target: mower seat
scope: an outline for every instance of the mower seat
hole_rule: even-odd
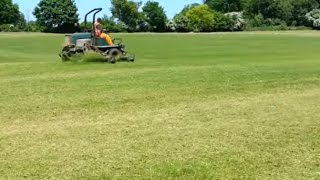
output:
[[[97,37],[94,39],[95,44],[94,45],[98,47],[109,47],[110,46],[106,41],[106,39]]]

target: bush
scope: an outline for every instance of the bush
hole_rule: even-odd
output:
[[[306,16],[307,20],[311,23],[313,28],[316,29],[320,29],[320,9],[315,9],[306,14]]]
[[[80,25],[76,23],[63,23],[63,24],[57,27],[52,30],[53,33],[71,33],[80,32],[81,30]]]
[[[179,32],[191,32],[189,31],[197,32],[232,31],[239,31],[244,28],[245,22],[242,16],[242,12],[233,12],[224,14],[215,11],[211,9],[206,5],[199,5],[193,7],[189,9],[183,14],[181,13],[175,16],[174,21],[167,25],[170,30],[175,30]]]
[[[213,21],[213,31],[233,31],[233,29],[235,25],[235,21],[232,20],[234,19],[230,19],[232,18],[221,13],[215,13],[215,15]]]
[[[293,7],[292,12],[292,16],[291,20],[290,25],[297,26],[312,26],[312,23],[308,22],[307,17],[306,19],[306,14],[312,10],[315,9],[319,8],[319,2],[318,4],[317,0],[294,0],[292,3]]]
[[[280,19],[286,22],[287,22],[291,19],[292,15],[292,8],[293,6],[291,2],[292,0],[249,0],[247,4],[245,9],[246,17],[247,15],[250,19],[254,19],[257,16],[262,16],[264,20],[265,19],[269,18],[274,19]]]
[[[283,30],[287,30],[288,28],[288,27],[285,21],[278,18],[264,18],[262,14],[257,14],[259,15],[255,15],[252,19],[248,19],[246,25],[244,29],[247,30]]]
[[[279,26],[269,26],[253,27],[248,27],[250,26],[246,27],[246,29],[244,30],[249,31],[277,31],[292,30],[289,27],[285,26],[277,25]],[[292,29],[293,30],[294,30],[296,29]]]
[[[190,9],[186,14],[186,18],[188,19],[188,27],[192,27],[192,31],[199,32],[209,32],[213,30],[214,29],[212,21],[214,19],[215,13],[214,11],[209,8],[209,6],[205,5],[200,5]]]
[[[168,21],[166,24],[166,28],[168,32],[175,32],[176,30],[176,25],[174,21]]]
[[[103,27],[108,31],[106,32],[113,33],[126,32],[126,28],[125,30],[121,25],[115,24],[108,24]]]
[[[138,24],[136,29],[137,29],[138,32],[147,32],[151,31],[152,27],[151,26],[148,22],[142,22]]]
[[[0,32],[17,32],[21,31],[18,27],[11,24],[3,24],[1,25],[0,26]]]
[[[225,15],[230,18],[231,18],[233,22],[233,26],[231,28],[232,31],[239,31],[243,30],[244,26],[245,28],[246,23],[245,19],[243,17],[243,12],[229,12],[231,13],[226,13]]]
[[[179,15],[177,16],[176,16],[174,20],[175,26],[175,28],[174,29],[179,32],[190,32],[192,30],[190,26],[189,28],[189,19],[184,15]]]
[[[39,32],[43,31],[43,28],[39,26],[36,22],[32,21],[31,21],[27,23],[26,31],[33,32]]]
[[[252,19],[248,19],[248,22],[247,27],[259,27],[264,26],[264,18],[262,14],[257,14],[259,15],[255,15]]]

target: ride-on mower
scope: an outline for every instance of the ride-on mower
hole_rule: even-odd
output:
[[[74,56],[79,55],[85,55],[90,52],[94,52],[99,54],[103,56],[106,62],[115,63],[118,61],[123,61],[132,62],[135,60],[135,56],[130,54],[125,51],[125,45],[121,44],[122,42],[121,38],[113,39],[113,46],[109,46],[105,39],[96,36],[95,31],[94,25],[96,18],[96,14],[102,11],[102,8],[97,8],[92,10],[85,15],[85,28],[84,32],[65,35],[65,44],[60,54],[59,55],[63,61],[67,61],[71,60]],[[93,24],[91,29],[87,29],[87,17],[93,12]]]

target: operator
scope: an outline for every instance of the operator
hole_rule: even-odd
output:
[[[103,31],[102,23],[102,19],[100,18],[99,17],[95,23],[94,22],[95,34],[96,36],[102,38],[106,39],[106,40],[109,45],[109,46],[113,46],[113,43],[111,38],[108,34]]]

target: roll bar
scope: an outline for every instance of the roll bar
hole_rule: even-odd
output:
[[[95,21],[96,14],[102,11],[102,8],[96,8],[92,10],[85,15],[85,30],[87,27],[87,19],[88,15],[94,12],[95,12],[93,16],[93,24]],[[94,31],[94,26],[92,28]]]

